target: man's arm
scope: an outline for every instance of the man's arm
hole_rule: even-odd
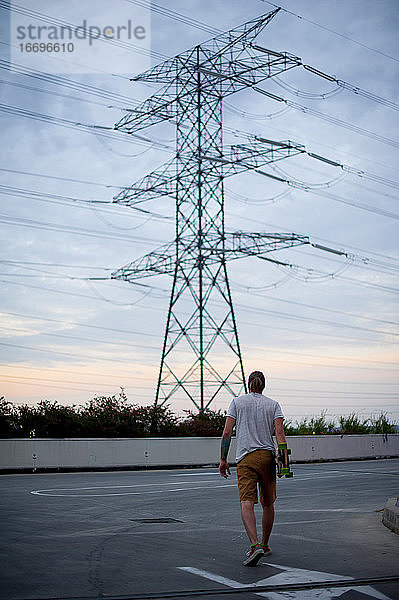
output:
[[[274,420],[275,433],[276,437],[277,445],[281,443],[286,443],[286,441],[283,424],[283,417],[279,417]]]
[[[286,439],[284,431],[283,422],[283,417],[279,417],[274,420],[275,433],[277,444],[277,448],[280,443],[286,443]],[[279,468],[277,474],[280,478],[282,475]]]
[[[228,452],[230,447],[231,439],[232,434],[235,423],[235,419],[231,417],[227,416],[221,442],[221,456],[219,468],[219,472],[222,477],[227,478],[230,471],[227,461]]]

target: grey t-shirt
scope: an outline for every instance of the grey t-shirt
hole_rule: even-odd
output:
[[[227,412],[227,416],[233,417],[236,421],[236,460],[237,464],[245,455],[259,449],[266,449],[275,452],[275,448],[273,440],[274,422],[275,418],[284,417],[279,403],[261,394],[255,393],[249,393],[233,399]]]

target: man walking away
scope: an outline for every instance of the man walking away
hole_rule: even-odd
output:
[[[236,424],[236,455],[238,486],[242,519],[251,544],[243,564],[247,566],[255,566],[261,557],[272,553],[268,544],[274,520],[274,502],[276,498],[276,479],[275,448],[273,438],[274,430],[276,436],[277,444],[286,442],[283,425],[283,416],[280,404],[262,394],[265,387],[265,377],[261,371],[253,371],[248,378],[249,393],[233,399],[228,410],[221,443],[221,456],[219,471],[222,477],[227,478],[230,471],[227,458],[234,426]],[[254,504],[258,503],[258,490],[263,509],[262,522],[262,542],[258,542]]]

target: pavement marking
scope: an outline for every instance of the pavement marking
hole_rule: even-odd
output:
[[[70,493],[66,494],[58,493],[50,493],[48,492],[61,491],[67,491],[99,489],[106,489],[97,487],[89,488],[77,488],[65,489],[33,490],[29,494],[52,497],[82,497],[86,498],[114,496],[137,495],[160,494],[164,494],[168,492],[177,492],[204,489],[212,489],[219,488],[236,487],[236,484],[222,484],[220,485],[186,487],[162,490],[131,492],[112,492],[101,494],[76,494]],[[108,486],[112,489],[120,487],[136,487],[134,486]],[[156,484],[147,484],[151,486]],[[175,484],[167,484],[171,486]]]
[[[316,479],[324,479],[331,478],[346,477],[346,475],[341,473],[339,474],[327,474],[319,473],[310,475],[302,476],[295,476],[295,468],[293,468],[294,476],[296,481],[304,481]]]
[[[289,501],[294,498],[309,497],[314,498],[314,494],[309,493],[299,494],[285,494],[286,490],[282,490],[281,487],[278,491],[278,501]],[[373,492],[379,496],[380,492],[374,488],[361,488],[357,489],[350,489],[346,490],[345,494],[349,496],[359,495],[363,495],[367,492]],[[331,490],[324,491],[318,491],[316,496],[327,495],[331,495]],[[392,492],[395,496],[395,492],[397,492],[397,488],[392,484]],[[385,490],[389,490],[388,485]]]
[[[176,568],[178,569],[196,575],[232,588],[249,587],[258,585],[258,583],[242,584],[238,582],[225,577],[192,567],[186,566],[188,567],[181,566]]]
[[[330,522],[334,520],[335,521],[341,521],[341,519],[318,519],[314,520],[304,520],[279,522],[275,521],[273,527],[275,527],[281,525],[285,526],[288,525],[300,524],[317,523]],[[278,534],[281,535],[283,534]]]
[[[362,593],[381,600],[393,600],[370,586],[351,586],[352,577],[338,575],[329,573],[296,568],[289,567],[277,564],[267,563],[260,563],[283,571],[279,573],[257,581],[250,584],[243,584],[237,581],[216,574],[192,567],[176,567],[181,570],[221,584],[231,588],[244,588],[268,585],[274,585],[296,583],[311,583],[329,581],[348,580],[348,587],[340,588],[321,588],[310,590],[301,590],[285,592],[253,592],[257,595],[272,600],[331,600],[342,596],[351,590],[358,591]]]
[[[283,533],[279,531],[277,536],[298,540],[301,542],[308,542],[312,544],[312,545],[317,544],[322,544],[326,545],[331,546],[331,541],[328,540],[323,538],[313,538],[302,535]]]
[[[220,476],[219,472],[207,472],[205,473],[192,473],[176,474],[170,475],[173,477],[179,477],[198,476],[211,475],[215,475]]]
[[[347,512],[351,513],[356,512],[354,513],[359,512],[359,507],[353,508],[322,508],[324,509],[316,508],[307,509],[301,508],[283,508],[279,507],[277,512]]]
[[[104,489],[126,488],[145,487],[163,486],[172,485],[180,485],[180,482],[172,483],[174,482],[169,482],[165,483],[160,483],[138,484],[122,485],[100,486],[79,487],[73,488],[50,488],[46,490],[37,490],[40,491],[68,491],[81,490]],[[204,480],[196,483],[213,483],[213,480]]]

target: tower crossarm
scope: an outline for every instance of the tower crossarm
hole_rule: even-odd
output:
[[[198,69],[202,76],[202,86],[211,88],[218,81],[221,91],[221,95],[224,97],[249,87],[253,87],[265,80],[298,66],[302,64],[300,58],[285,52],[279,53],[271,51],[266,55],[257,55],[249,48],[244,55],[237,59],[212,61],[211,58],[205,66],[199,66]]]
[[[278,9],[223,33],[162,63],[143,73],[132,78],[135,81],[145,81],[165,84],[161,90],[130,111],[115,125],[115,129],[131,133],[160,122],[173,119],[180,109],[193,110],[193,97],[199,86],[203,93],[215,93],[215,85],[218,90],[217,94],[221,98],[245,88],[250,87],[292,68],[302,65],[301,59],[286,52],[275,52],[253,44],[256,37],[277,13]]]
[[[289,141],[277,141],[262,139],[262,143],[257,141],[249,144],[240,144],[231,146],[223,156],[219,156],[207,154],[202,157],[211,163],[218,163],[224,165],[223,172],[224,176],[228,176],[248,170],[255,169],[263,165],[274,162],[299,154],[306,153],[305,146]]]
[[[261,256],[267,253],[292,247],[301,245],[310,244],[309,237],[293,233],[250,233],[238,231],[226,234],[226,246],[227,258],[241,258],[244,256]]]
[[[250,46],[257,48],[253,45],[253,41],[279,11],[279,8],[264,15],[260,16],[230,30],[222,33],[201,44],[200,48],[205,55],[201,62],[201,66],[205,67],[210,57],[215,58],[228,54],[230,58],[247,51]],[[189,74],[197,64],[195,57],[196,46],[159,64],[146,71],[131,78],[132,81],[141,81],[157,83],[165,83],[169,82],[176,77],[177,68],[179,71],[179,77]]]
[[[290,141],[276,141],[263,139],[247,144],[232,145],[223,156],[213,155],[207,153],[201,154],[200,158],[203,162],[203,173],[211,176],[214,171],[214,164],[223,165],[223,177],[230,176],[249,170],[299,154],[307,152],[303,145]],[[113,199],[115,203],[127,205],[135,205],[165,195],[173,196],[176,191],[176,183],[178,179],[191,181],[198,156],[187,156],[184,173],[176,173],[176,163],[174,158],[151,173],[145,176],[130,186],[122,189]],[[221,176],[218,170],[217,177]]]
[[[230,260],[241,258],[245,256],[261,256],[266,253],[291,247],[310,243],[309,238],[293,233],[248,233],[239,231],[217,236],[210,236],[202,248],[201,263],[210,265],[220,263],[221,259]],[[175,249],[175,241],[159,248],[145,255],[118,269],[111,274],[111,279],[119,279],[131,282],[146,277],[157,275],[175,275],[176,266],[180,267],[179,277],[184,277],[184,269],[192,269],[192,259],[189,252],[177,259]],[[194,248],[197,243],[195,239],[186,238],[185,243],[187,249]]]
[[[146,277],[163,274],[173,275],[176,263],[176,257],[174,249],[174,242],[160,247],[160,248],[145,255],[118,269],[111,274],[110,278],[124,280],[129,282]]]
[[[187,72],[183,71],[175,75],[177,68],[171,69],[167,77],[167,85],[142,103],[131,110],[115,124],[114,129],[130,133],[138,131],[154,124],[173,119],[177,113],[177,105],[189,103],[199,79],[202,91],[212,91],[217,83],[219,90],[219,95],[223,97],[260,83],[265,80],[302,64],[299,58],[286,52],[280,53],[268,51],[270,54],[258,56],[251,50],[246,50],[246,56],[239,59],[221,60],[220,56],[210,58],[200,64],[188,63]],[[179,60],[175,59],[177,66],[179,66]]]
[[[175,160],[169,161],[151,173],[145,176],[130,186],[122,189],[113,199],[114,203],[129,205],[137,204],[141,202],[149,200],[153,198],[172,194],[175,189],[176,173]]]
[[[155,124],[172,119],[176,116],[176,99],[175,87],[173,82],[160,91],[161,93],[153,95],[131,110],[114,125],[114,129],[123,131],[127,133],[131,133]]]

